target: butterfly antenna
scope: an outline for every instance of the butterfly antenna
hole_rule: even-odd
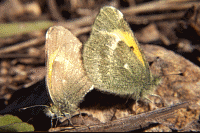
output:
[[[28,109],[31,108],[44,106],[42,107],[49,107],[46,105],[35,105],[31,106],[22,108],[19,109],[19,111]]]

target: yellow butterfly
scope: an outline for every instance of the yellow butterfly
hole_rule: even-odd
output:
[[[158,78],[154,77],[151,73],[149,69],[149,65],[144,56],[140,48],[139,44],[127,22],[124,20],[123,15],[120,11],[113,7],[109,6],[104,6],[100,11],[98,15],[95,20],[90,37],[86,43],[83,48],[83,61],[86,72],[93,84],[95,88],[105,91],[121,95],[129,95],[133,98],[137,100],[141,97],[145,97],[154,87],[158,82]]]

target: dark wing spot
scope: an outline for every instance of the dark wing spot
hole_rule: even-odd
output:
[[[130,48],[131,51],[134,51],[134,49],[132,45]]]

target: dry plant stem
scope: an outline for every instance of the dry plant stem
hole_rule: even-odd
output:
[[[0,49],[0,54],[3,54],[16,51],[20,50],[24,48],[26,48],[32,46],[38,45],[40,43],[44,43],[45,41],[45,37],[39,37],[41,38],[37,38],[21,43],[17,44],[13,46],[8,47]]]
[[[174,116],[175,111],[181,108],[184,108],[188,106],[190,102],[183,102],[185,103],[181,103],[168,107],[162,108],[152,111],[145,113],[144,113],[137,115],[133,115],[105,123],[89,126],[89,128],[84,126],[78,127],[75,128],[77,129],[73,129],[59,128],[60,129],[65,129],[68,131],[85,131],[83,132],[94,131],[108,132],[130,131],[140,129],[146,127],[148,127],[150,124],[162,122],[163,119],[172,118],[170,117]],[[52,131],[55,131],[55,129],[52,129]]]
[[[91,16],[87,16],[71,21],[63,22],[59,22],[59,23],[55,25],[61,25],[68,29],[68,30],[72,30],[78,28],[78,27],[82,27],[92,25],[97,14],[98,13],[95,13]]]
[[[87,33],[91,31],[91,27],[83,27],[85,28],[80,28],[72,30],[71,32],[76,36],[78,36],[82,34]]]
[[[12,44],[13,42],[13,44],[20,40],[22,37],[23,36],[16,36],[18,35],[7,38],[0,38],[0,47],[6,46],[6,44]],[[0,6],[0,8],[1,8],[1,7]]]
[[[161,11],[178,10],[185,10],[193,6],[199,6],[200,4],[199,2],[178,2],[174,3],[176,2],[160,1],[154,1],[152,2],[148,2],[148,3],[136,6],[125,9],[122,9],[121,12],[126,15],[132,15],[142,13],[144,13],[157,11]]]
[[[6,54],[0,55],[0,59],[4,59],[13,58],[40,58],[40,57],[32,55],[25,54],[21,54],[15,53],[13,54]]]
[[[93,14],[93,11],[89,9],[84,9],[80,8],[76,10],[77,14],[79,14],[81,16],[89,16]]]
[[[170,13],[164,14],[154,15],[138,16],[129,16],[125,17],[128,22],[138,24],[146,24],[150,22],[155,21],[170,19],[179,19],[183,17],[185,12],[181,12],[183,11],[176,13]]]
[[[49,8],[49,9],[51,13],[53,18],[59,21],[65,21],[65,20],[59,12],[56,5],[56,1],[54,0],[49,0],[47,1]]]

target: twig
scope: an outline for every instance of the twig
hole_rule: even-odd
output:
[[[31,46],[38,45],[38,43],[44,43],[45,39],[45,37],[42,37],[34,39],[18,44],[17,44],[13,46],[8,47],[0,49],[0,54],[4,54],[7,53],[12,52],[23,49],[24,48],[30,47]]]
[[[32,55],[24,54],[15,53],[13,54],[2,54],[0,55],[0,59],[4,59],[13,58],[40,58],[40,57]]]
[[[83,27],[85,28],[81,28],[75,29],[71,31],[73,34],[73,35],[78,36],[80,35],[88,32],[91,31],[91,27]]]
[[[176,2],[159,1],[152,1],[154,2],[149,2],[145,4],[140,5],[131,7],[126,9],[122,9],[121,12],[126,15],[134,15],[136,14],[149,12],[160,11],[177,10],[185,10],[195,5],[198,6],[200,5],[200,2],[180,2],[174,3]]]
[[[65,27],[66,28],[70,30],[77,29],[75,28],[82,27],[92,25],[96,16],[98,12],[96,12],[91,16],[86,16],[75,20],[71,20],[66,22],[60,22],[55,25],[60,25]]]
[[[155,21],[170,19],[179,19],[184,16],[184,12],[180,11],[182,12],[174,13],[169,13],[165,14],[153,15],[137,16],[125,16],[125,18],[128,22],[136,24],[146,24],[150,22]]]
[[[48,5],[48,6],[53,18],[59,21],[65,21],[65,20],[59,12],[56,5],[56,1],[54,0],[49,0],[47,1]]]
[[[101,132],[115,132],[130,131],[140,129],[146,127],[147,127],[151,124],[159,123],[160,119],[166,119],[172,116],[173,115],[175,110],[179,110],[178,109],[187,107],[189,104],[189,102],[184,102],[168,107],[162,108],[152,111],[145,113],[144,113],[137,115],[133,115],[105,123],[89,126],[90,127],[86,126],[77,127],[74,129],[67,129],[63,127],[64,128],[57,128],[60,129],[65,129],[65,131],[70,131],[70,132],[74,131],[83,132],[92,132],[96,131]],[[55,131],[55,129],[51,129],[50,131]]]

